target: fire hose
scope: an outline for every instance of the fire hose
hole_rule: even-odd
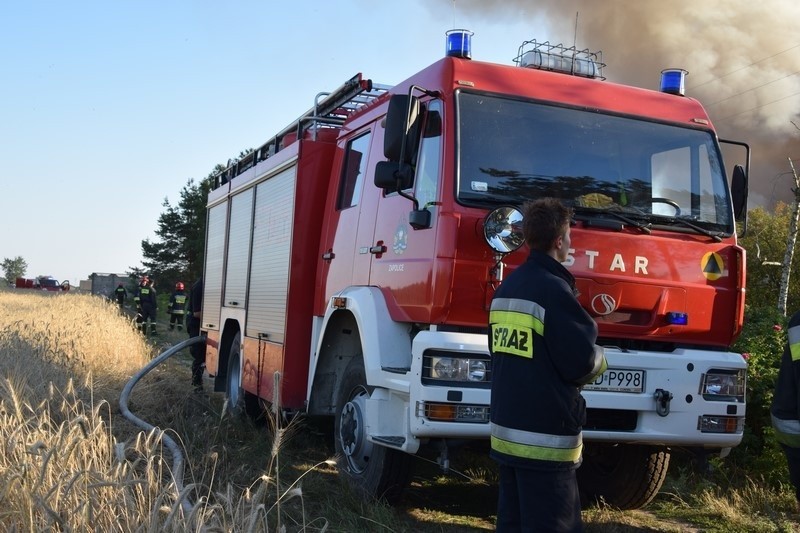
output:
[[[197,336],[188,339],[168,349],[152,360],[128,381],[121,394],[119,404],[123,416],[137,426],[148,432],[158,428],[135,416],[128,408],[128,400],[133,388],[138,381],[157,366],[183,349],[194,344],[205,343],[206,339],[202,336]],[[177,494],[183,509],[188,512],[193,508],[193,504],[188,500],[188,496],[184,493],[183,480],[184,460],[182,452],[176,442],[162,430],[160,430],[162,440],[172,454],[173,462],[171,471]]]

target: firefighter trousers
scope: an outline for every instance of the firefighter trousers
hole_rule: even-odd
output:
[[[496,531],[500,533],[519,532],[582,532],[583,528],[580,512],[580,501],[575,469],[544,470],[521,468],[500,465],[500,477]]]
[[[192,365],[192,385],[196,388],[202,388],[202,378],[205,366],[205,355],[206,347],[204,343],[193,344],[189,348],[190,352],[193,358]],[[200,335],[200,323],[199,319],[190,316],[187,322],[187,330],[189,337],[195,337]]]

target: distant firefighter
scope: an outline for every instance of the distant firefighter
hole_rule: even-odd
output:
[[[184,284],[181,282],[177,282],[174,290],[170,297],[168,311],[170,315],[169,329],[172,330],[177,326],[178,331],[182,330],[185,313],[185,309],[187,297],[184,291]]]
[[[157,335],[156,326],[156,321],[157,303],[156,292],[154,288],[154,282],[145,276],[142,280],[138,289],[137,294],[139,301],[139,311],[137,319],[139,323],[143,334],[147,335],[148,323],[150,321],[150,335]]]
[[[121,310],[127,297],[127,292],[123,284],[119,283],[118,287],[116,288],[114,292],[118,304]]]

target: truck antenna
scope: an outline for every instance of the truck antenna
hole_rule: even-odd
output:
[[[576,11],[575,24],[574,34],[573,43],[573,50],[576,46],[577,37],[578,25],[578,19],[579,13],[580,12]]]

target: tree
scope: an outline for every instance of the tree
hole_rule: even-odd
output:
[[[794,179],[795,185],[793,191],[795,195],[795,199],[791,217],[785,255],[782,265],[782,272],[778,306],[780,312],[785,316],[788,296],[788,287],[790,282],[792,261],[798,232],[798,220],[800,217],[800,183],[791,158],[789,158],[789,162]]]
[[[131,268],[130,272],[140,274],[147,273],[159,281],[161,286],[170,286],[177,281],[191,283],[202,274],[206,219],[206,203],[213,181],[213,176],[224,168],[218,164],[209,175],[198,183],[190,178],[180,193],[180,200],[176,206],[171,205],[166,197],[163,203],[165,210],[159,217],[156,232],[157,240],[144,239],[142,242],[143,268]]]
[[[777,310],[779,302],[779,288],[781,283],[782,269],[781,261],[785,258],[787,238],[789,233],[790,220],[793,215],[792,206],[779,202],[771,214],[762,207],[748,211],[748,234],[739,242],[747,250],[747,284],[746,303],[750,308],[769,307]],[[788,282],[787,291],[790,307],[800,300],[800,276],[793,276]],[[800,265],[800,255],[794,254],[791,267],[795,272]]]
[[[13,283],[17,277],[23,277],[28,267],[27,263],[20,255],[12,259],[4,258],[0,265],[3,271],[6,282]]]

